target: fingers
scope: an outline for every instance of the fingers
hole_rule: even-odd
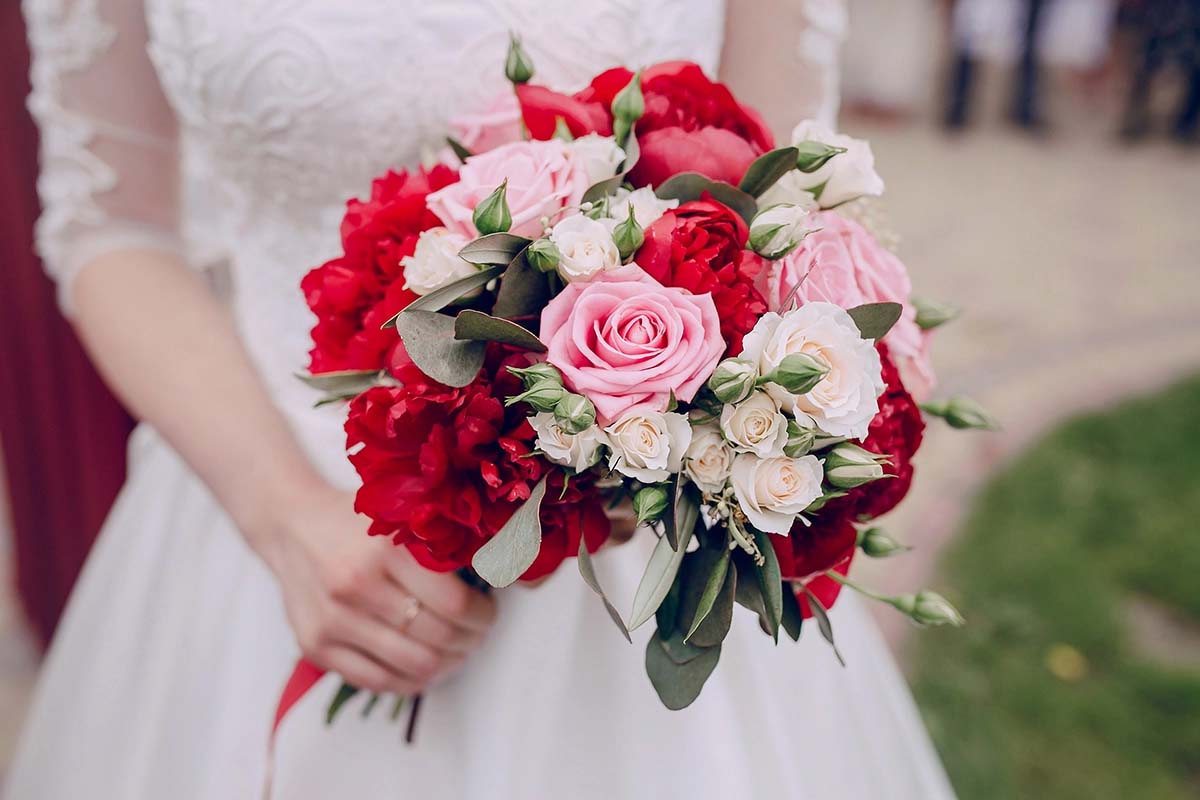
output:
[[[430,611],[445,621],[478,634],[485,632],[495,619],[495,599],[469,586],[459,577],[451,573],[436,573],[423,568],[413,560],[411,555],[401,548],[395,548],[384,561],[391,578],[420,601],[423,609]]]
[[[416,683],[395,674],[368,656],[348,646],[330,647],[321,661],[323,667],[339,675],[348,683],[363,690],[376,693],[393,693],[405,696],[418,694],[422,687]]]
[[[344,619],[339,626],[341,637],[339,645],[348,646],[367,656],[388,673],[390,679],[423,688],[444,672],[453,662],[455,657],[439,651],[400,632],[376,618],[347,608]]]
[[[440,652],[451,654],[463,654],[469,652],[480,644],[483,637],[481,632],[453,624],[430,610],[405,588],[398,585],[389,574],[383,587],[371,593],[365,601],[370,613],[386,625]]]

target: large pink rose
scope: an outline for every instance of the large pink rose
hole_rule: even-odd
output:
[[[429,195],[427,199],[428,208],[452,231],[473,238],[479,236],[472,219],[475,207],[507,179],[507,201],[512,217],[511,233],[537,238],[542,232],[541,217],[552,218],[565,208],[579,203],[589,184],[589,178],[584,165],[572,156],[566,145],[560,140],[512,142],[467,159],[459,173],[459,181]]]
[[[468,150],[474,154],[490,151],[502,145],[522,140],[521,109],[514,92],[507,90],[494,97],[480,112],[456,115],[449,120],[449,125],[452,135]]]
[[[799,282],[795,297],[800,304],[817,301],[831,302],[844,308],[875,302],[897,302],[905,306],[902,317],[884,339],[902,376],[905,387],[920,401],[929,397],[935,384],[928,346],[928,335],[916,325],[916,312],[910,301],[912,286],[905,266],[895,255],[881,246],[861,225],[832,211],[812,213],[809,226],[820,229],[806,237],[800,246],[772,266],[765,276],[761,289],[771,310],[776,311]]]
[[[603,425],[610,422],[635,405],[646,404],[658,411],[666,411],[672,391],[680,401],[690,401],[711,374],[727,346],[720,334],[720,323],[711,294],[694,295],[682,289],[664,287],[633,264],[601,274],[589,281],[573,282],[547,305],[541,316],[541,337],[548,347],[547,360],[562,372],[567,387],[590,398]]]

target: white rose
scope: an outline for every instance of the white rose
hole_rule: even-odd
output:
[[[667,211],[675,208],[680,204],[678,199],[663,200],[658,198],[650,187],[644,187],[631,191],[622,187],[609,199],[607,206],[607,216],[616,223],[626,220],[632,206],[636,222],[645,230]]]
[[[559,253],[558,271],[564,281],[569,282],[588,278],[598,273],[621,266],[620,253],[607,226],[580,214],[565,218],[556,224],[549,235]]]
[[[736,456],[732,471],[731,480],[740,508],[754,527],[760,530],[787,535],[796,517],[821,496],[823,472],[820,462],[815,456],[807,455],[800,458],[777,457],[762,459],[750,454]]]
[[[625,158],[625,152],[616,143],[613,137],[592,133],[578,138],[566,144],[575,159],[584,166],[590,183],[594,184],[614,176],[619,166]]]
[[[405,288],[419,295],[424,295],[436,289],[477,272],[478,268],[458,256],[458,252],[468,243],[467,237],[450,231],[443,227],[435,227],[420,233],[413,255],[400,259],[405,272]]]
[[[765,391],[755,391],[744,401],[736,405],[725,405],[720,420],[720,427],[726,438],[738,453],[752,453],[763,459],[781,455],[788,440],[787,420],[780,412],[780,404]]]
[[[542,412],[530,417],[530,424],[537,433],[537,447],[551,462],[572,468],[580,472],[592,466],[600,459],[602,448],[608,441],[606,434],[596,424],[574,435],[563,431],[557,422],[553,413]]]
[[[808,140],[814,140],[827,145],[846,148],[846,152],[834,156],[819,169],[811,173],[793,172],[801,177],[799,184],[805,188],[814,189],[821,184],[825,185],[818,198],[822,208],[829,208],[864,195],[877,196],[883,193],[884,183],[875,170],[873,152],[867,141],[836,133],[823,124],[814,120],[806,120],[798,125],[792,132],[792,143],[798,143]]]
[[[754,217],[750,229],[749,244],[755,251],[768,258],[780,258],[802,241],[811,231],[807,226],[808,210],[798,205],[783,203],[766,207]]]
[[[815,197],[809,189],[811,185],[807,180],[808,175],[797,170],[791,170],[783,175],[780,179],[762,194],[758,201],[760,207],[765,208],[775,205],[786,204],[798,206],[809,211],[818,210],[820,206]]]
[[[731,471],[734,455],[721,432],[715,425],[701,425],[693,428],[692,440],[685,454],[684,471],[687,475],[702,491],[714,494],[723,492]]]
[[[774,312],[765,314],[745,338],[742,357],[756,364],[763,375],[773,372],[788,354],[805,353],[826,363],[830,370],[813,389],[804,395],[793,395],[774,383],[765,384],[767,391],[803,425],[813,424],[822,431],[833,436],[857,439],[867,436],[868,426],[878,411],[878,397],[884,390],[881,362],[873,341],[864,339],[848,313],[840,307],[827,302],[812,302],[781,316]]]
[[[683,414],[633,410],[628,412],[604,431],[608,434],[611,453],[608,466],[624,475],[648,483],[660,482],[681,470],[684,455],[692,441],[692,428]]]

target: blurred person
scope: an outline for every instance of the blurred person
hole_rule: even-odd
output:
[[[1155,83],[1162,70],[1174,62],[1181,69],[1184,86],[1173,124],[1173,134],[1181,141],[1194,144],[1200,142],[1200,0],[1138,0],[1131,4],[1139,37],[1139,52],[1135,63],[1121,129],[1122,138],[1132,141],[1145,137],[1151,129],[1150,101]]]
[[[849,33],[845,46],[843,77],[844,105],[858,114],[899,121],[909,116],[923,104],[934,69],[935,45],[939,34],[938,5],[932,0],[849,0]]]
[[[665,710],[641,674],[642,651],[602,635],[604,611],[579,577],[560,570],[534,591],[516,588],[485,597],[451,575],[427,572],[385,538],[370,538],[352,503],[357,477],[344,457],[343,410],[312,407],[313,395],[292,374],[304,364],[311,318],[298,287],[305,270],[331,254],[346,197],[360,195],[383,169],[413,162],[450,113],[476,107],[508,87],[499,69],[511,30],[521,31],[546,83],[568,87],[615,63],[645,64],[682,57],[718,69],[738,91],[750,76],[792,74],[801,55],[815,52],[813,94],[776,94],[794,114],[834,120],[837,1],[663,0],[642,3],[398,2],[276,4],[265,0],[24,0],[34,57],[32,106],[43,133],[39,246],[74,323],[103,374],[144,424],[134,435],[130,472],[51,647],[7,789],[11,800],[95,797],[128,800],[261,797],[275,704],[298,655],[372,692],[426,695],[417,745],[405,748],[385,713],[324,726],[324,691],[309,695],[279,731],[274,772],[276,797],[380,797],[829,797],[939,800],[953,795],[901,677],[857,598],[847,596],[834,610],[845,670],[815,635],[784,651],[765,650],[754,626],[735,625],[719,671],[686,714]],[[639,542],[597,556],[617,584],[635,586],[647,558]],[[196,272],[215,262],[229,267],[233,296],[222,305]],[[780,20],[792,20],[787,47],[760,47],[755,32],[787,33]],[[670,749],[689,754],[685,770],[663,757]]]

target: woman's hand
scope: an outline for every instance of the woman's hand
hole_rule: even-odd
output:
[[[369,691],[414,695],[454,671],[482,640],[495,617],[495,600],[468,585],[452,573],[434,573],[418,565],[406,549],[394,546],[388,538],[367,536],[365,519],[354,512],[351,495],[326,487],[307,494],[276,526],[263,555],[279,580],[289,620],[305,658],[318,666],[338,673],[350,684]]]

